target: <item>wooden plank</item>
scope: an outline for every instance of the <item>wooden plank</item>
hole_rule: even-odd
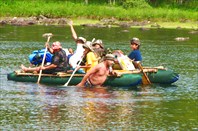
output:
[[[141,70],[137,69],[131,71],[127,70],[113,70],[119,75],[121,75],[116,77],[119,77],[124,74],[137,74],[141,73]],[[67,77],[71,76],[71,73],[58,72],[57,74],[42,74],[42,76],[57,77]],[[39,74],[37,73],[29,73],[21,72],[20,70],[16,70],[18,71],[15,71],[16,75],[21,76],[39,76]],[[145,72],[157,72],[157,69],[151,68],[147,68],[142,70]],[[78,77],[82,77],[86,74],[74,74],[74,76]]]
[[[58,72],[57,74],[42,74],[42,76],[52,76],[55,77],[53,76],[62,77],[67,77],[72,75],[69,73]],[[20,71],[15,71],[15,73],[19,76],[39,76],[39,74],[32,73],[28,73],[22,72],[19,70]],[[84,74],[76,74],[73,76],[84,76]]]
[[[168,70],[162,66],[157,66],[159,67],[143,67],[143,69],[155,69]]]
[[[114,70],[116,73],[117,71],[117,73],[122,75],[123,74],[137,74],[141,73],[141,70],[137,69],[135,70],[130,71],[128,70]],[[157,69],[143,69],[144,72],[149,72],[154,73],[158,71]]]

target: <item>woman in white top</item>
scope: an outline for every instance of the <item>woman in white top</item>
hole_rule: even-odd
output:
[[[78,61],[80,61],[82,59],[84,50],[83,45],[86,41],[86,39],[82,37],[77,37],[77,35],[74,29],[73,25],[73,21],[69,21],[68,24],[70,26],[72,34],[72,36],[77,45],[77,47],[74,53],[70,58],[69,60],[69,64],[71,65],[73,69],[76,68]]]

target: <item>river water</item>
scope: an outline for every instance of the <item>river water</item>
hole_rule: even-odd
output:
[[[68,26],[0,26],[0,92],[1,95],[0,100],[0,129],[3,130],[92,130],[145,130],[198,130],[197,83],[198,41],[197,34],[191,34],[189,29],[152,29],[144,31],[132,28],[105,28],[75,27],[77,34],[91,40],[94,38],[98,38],[102,39],[106,47],[113,49],[120,49],[127,54],[130,52],[129,40],[134,36],[140,38],[142,43],[141,48],[144,66],[158,66],[162,65],[179,73],[180,77],[179,81],[170,85],[164,85],[154,84],[147,86],[138,86],[135,90],[131,88],[126,89],[102,87],[90,89],[83,89],[73,86],[64,88],[59,86],[41,85],[34,83],[26,83],[10,81],[7,80],[7,74],[19,68],[22,63],[28,66],[28,55],[34,50],[43,49],[46,39],[42,38],[42,34],[52,32],[54,35],[50,42],[59,40],[65,48],[71,47],[75,50],[75,44],[71,37],[71,33]],[[189,40],[180,42],[174,40],[175,37],[189,37]]]

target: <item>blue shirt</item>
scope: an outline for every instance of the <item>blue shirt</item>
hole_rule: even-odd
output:
[[[142,58],[140,50],[133,50],[128,56],[132,61],[134,58],[134,61],[142,61]]]

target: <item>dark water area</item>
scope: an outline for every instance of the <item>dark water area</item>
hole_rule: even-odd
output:
[[[43,49],[46,39],[41,36],[45,33],[53,33],[54,35],[50,41],[60,41],[64,48],[76,48],[75,42],[72,39],[70,30],[68,26],[0,26],[0,92],[0,129],[3,130],[90,130],[179,130],[198,130],[198,114],[197,89],[198,85],[197,81],[198,43],[198,39],[197,34],[190,34],[190,29],[152,29],[143,31],[136,28],[105,28],[75,27],[77,34],[86,38],[91,41],[93,38],[102,39],[106,47],[114,50],[118,49],[122,50],[125,54],[129,54],[130,50],[129,40],[133,37],[139,37],[142,43],[140,49],[142,53],[144,66],[163,66],[173,70],[180,74],[180,80],[170,85],[164,85],[154,84],[147,86],[138,86],[136,90],[129,88],[125,89],[113,87],[101,87],[90,89],[83,89],[73,86],[64,88],[59,86],[51,85],[39,85],[35,83],[16,82],[7,80],[7,74],[19,68],[21,64],[29,66],[28,55],[34,50]],[[177,37],[189,37],[189,40],[177,42],[173,39]]]

